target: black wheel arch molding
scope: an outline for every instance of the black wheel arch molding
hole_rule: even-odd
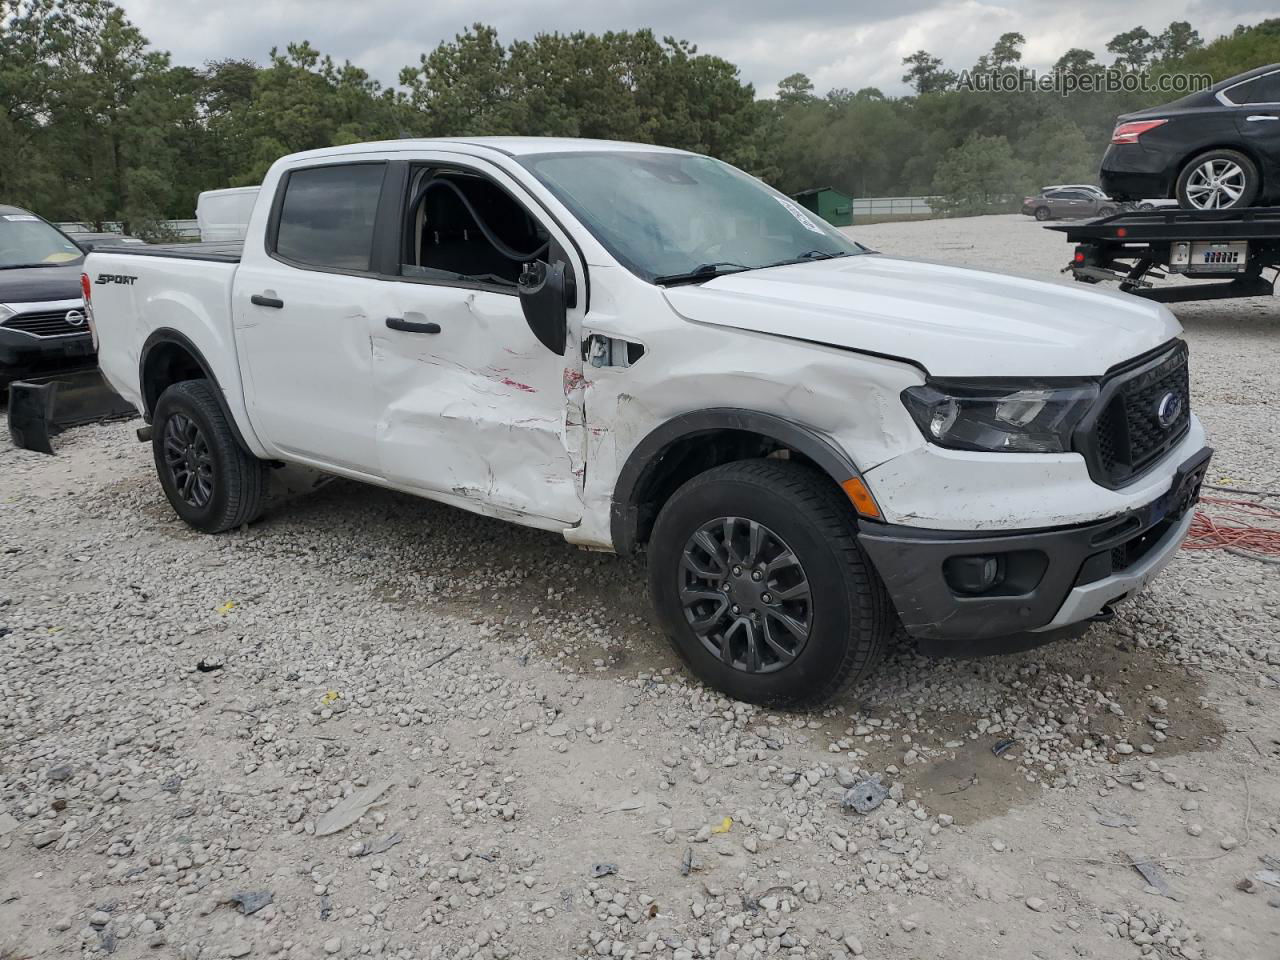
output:
[[[641,514],[639,497],[653,479],[665,456],[676,444],[705,435],[727,432],[758,435],[802,455],[839,485],[862,474],[852,459],[816,429],[778,415],[743,408],[719,407],[688,412],[674,416],[650,431],[631,451],[617,477],[611,508],[610,531],[615,551],[622,556],[634,553],[640,543]]]
[[[189,337],[175,329],[163,327],[153,331],[144,342],[139,356],[138,379],[143,405],[143,420],[149,424],[160,392],[152,393],[147,386],[147,367],[153,351],[161,345],[170,344],[181,349],[192,358],[208,381],[213,385],[216,399],[237,443],[246,451],[253,450],[246,441],[235,418],[230,409],[221,386],[212,368],[200,350]]]

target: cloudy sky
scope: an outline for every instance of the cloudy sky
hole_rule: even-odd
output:
[[[901,59],[919,48],[927,49],[955,69],[970,66],[1003,31],[1017,30],[1028,38],[1023,60],[1028,66],[1046,68],[1066,49],[1077,46],[1091,49],[1103,59],[1108,38],[1140,24],[1156,33],[1172,20],[1187,19],[1206,39],[1277,14],[1275,0],[922,0],[618,0],[594,4],[580,0],[542,0],[538,3],[514,3],[509,0],[170,0],[116,0],[156,46],[171,51],[175,62],[196,65],[213,58],[246,57],[263,62],[271,46],[306,39],[325,53],[360,64],[385,83],[395,83],[401,66],[418,63],[418,56],[477,20],[495,26],[505,42],[547,31],[605,31],[646,27],[695,42],[701,50],[734,61],[762,95],[771,94],[778,79],[796,71],[809,74],[820,93],[834,87],[878,86],[887,93],[903,93]]]

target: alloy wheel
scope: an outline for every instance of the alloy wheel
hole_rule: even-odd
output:
[[[1246,172],[1236,163],[1227,159],[1210,159],[1201,164],[1191,173],[1185,188],[1189,202],[1198,209],[1220,209],[1232,206],[1243,194],[1247,184]]]
[[[702,525],[687,541],[680,560],[679,595],[685,618],[705,648],[727,666],[748,673],[769,673],[789,666],[804,649],[811,633],[813,613],[810,585],[802,565],[791,547],[769,527],[747,518],[721,517]]]
[[[213,460],[207,441],[199,427],[191,418],[179,413],[175,413],[166,420],[163,437],[164,458],[175,488],[183,501],[198,508],[204,508],[210,501],[213,494]]]

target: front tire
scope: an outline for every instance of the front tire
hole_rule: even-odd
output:
[[[750,702],[800,705],[824,702],[849,683],[868,674],[883,653],[895,620],[883,585],[856,540],[856,525],[850,504],[831,480],[809,466],[777,460],[750,460],[719,466],[690,480],[673,494],[658,516],[649,544],[649,586],[654,607],[673,646],[700,679],[734,698]]]
[[[1037,207],[1034,212],[1034,216],[1037,221],[1043,222],[1049,220],[1051,217],[1051,211],[1046,207]]]
[[[1177,198],[1182,209],[1213,210],[1246,208],[1252,205],[1260,192],[1261,178],[1256,165],[1245,155],[1237,151],[1226,149],[1217,149],[1201,154],[1187,163],[1178,177],[1176,189]]]
[[[219,533],[253,521],[260,515],[267,483],[267,465],[243,449],[236,440],[208,379],[181,381],[166,388],[156,405],[152,425],[153,454],[161,485],[176,514],[190,526],[207,533]]]

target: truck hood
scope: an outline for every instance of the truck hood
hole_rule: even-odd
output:
[[[1062,285],[945,265],[872,254],[725,275],[702,284],[667,288],[664,292],[672,308],[687,320],[905,359],[940,377],[1043,376],[1099,376],[1115,365],[1162,345],[1179,334],[1181,327],[1166,307],[1124,294],[1100,292],[1084,285]]]
[[[80,277],[83,266],[82,260],[71,264],[22,268],[0,269],[0,304],[37,302],[76,299],[81,298]]]

